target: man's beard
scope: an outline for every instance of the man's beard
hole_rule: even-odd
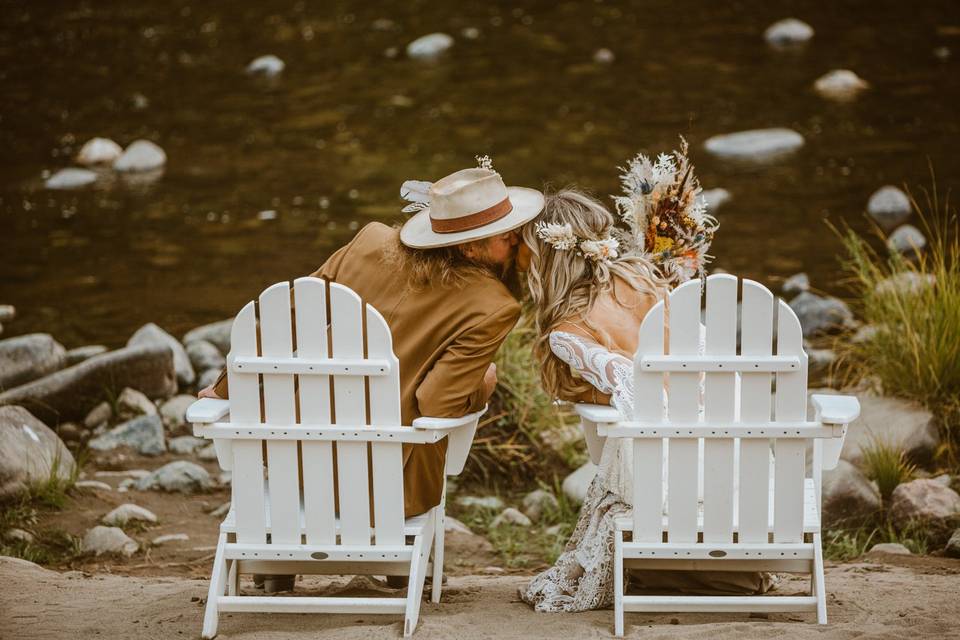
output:
[[[516,255],[511,255],[505,263],[494,262],[487,260],[485,256],[469,259],[469,261],[476,265],[487,269],[491,274],[502,282],[515,299],[521,300],[525,290],[521,283],[522,279],[516,263]]]

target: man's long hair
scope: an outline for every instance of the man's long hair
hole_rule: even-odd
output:
[[[468,245],[483,244],[486,240],[483,239],[454,246],[419,249],[409,247],[398,241],[386,254],[386,264],[390,266],[408,270],[409,285],[415,290],[421,290],[426,287],[439,287],[462,289],[478,277],[491,277],[503,281],[511,288],[504,274],[499,272],[492,266],[467,257],[462,248]]]

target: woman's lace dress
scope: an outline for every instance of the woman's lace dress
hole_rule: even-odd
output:
[[[554,565],[534,578],[519,596],[538,611],[582,611],[607,607],[614,602],[613,545],[616,517],[631,514],[632,494],[632,450],[626,439],[610,438],[605,443],[597,472],[587,491],[577,524],[563,552]],[[633,365],[630,359],[610,351],[594,341],[567,332],[555,331],[550,334],[551,350],[571,367],[571,371],[604,393],[611,395],[611,403],[627,420],[633,416]],[[656,577],[657,587],[686,590],[738,593],[766,590],[770,585],[770,576],[766,574],[731,572],[668,572],[645,572]]]

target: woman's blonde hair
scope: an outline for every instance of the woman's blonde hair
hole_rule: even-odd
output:
[[[610,348],[610,340],[606,333],[590,323],[586,316],[601,293],[613,290],[613,278],[618,277],[638,292],[661,299],[667,290],[667,285],[653,265],[646,258],[626,251],[615,259],[596,261],[586,258],[574,249],[559,250],[537,237],[537,223],[569,224],[578,240],[604,240],[615,232],[615,219],[612,213],[594,198],[572,187],[547,195],[542,215],[522,229],[523,239],[532,253],[527,280],[534,311],[537,336],[533,351],[540,366],[541,379],[544,389],[555,397],[571,398],[591,388],[589,384],[570,375],[568,365],[553,354],[549,344],[549,334],[564,322],[581,321]]]

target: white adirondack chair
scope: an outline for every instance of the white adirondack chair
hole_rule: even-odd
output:
[[[221,467],[232,471],[232,504],[220,530],[204,617],[203,638],[215,637],[220,612],[298,612],[404,614],[404,636],[410,636],[416,628],[431,548],[434,552],[432,601],[440,601],[442,579],[444,502],[423,515],[404,519],[402,443],[433,443],[449,436],[446,473],[453,476],[462,470],[481,412],[454,419],[420,417],[410,426],[401,425],[399,363],[393,352],[391,332],[380,313],[342,285],[307,276],[293,282],[294,311],[288,281],[272,285],[240,311],[233,323],[227,364],[230,400],[203,399],[193,404],[187,414],[196,435],[213,440]],[[240,596],[239,577],[242,573],[284,574],[409,575],[406,598]],[[296,348],[294,352],[292,319],[295,315]]]
[[[800,324],[790,307],[757,282],[742,280],[742,310],[738,324],[738,278],[721,273],[707,278],[705,307],[706,353],[699,356],[702,281],[693,279],[670,292],[666,314],[663,300],[653,307],[642,324],[634,366],[635,416],[627,422],[610,406],[576,404],[592,460],[597,463],[607,437],[626,438],[633,444],[633,516],[618,520],[615,547],[615,634],[621,636],[624,630],[624,612],[751,612],[816,611],[819,624],[828,622],[820,534],[821,471],[836,467],[848,424],[860,415],[856,397],[813,395],[816,417],[807,421],[807,364]],[[811,574],[811,596],[630,596],[622,592],[625,568],[793,572]],[[812,451],[812,465],[805,463],[808,450]],[[741,351],[737,353],[737,331],[741,335]]]

